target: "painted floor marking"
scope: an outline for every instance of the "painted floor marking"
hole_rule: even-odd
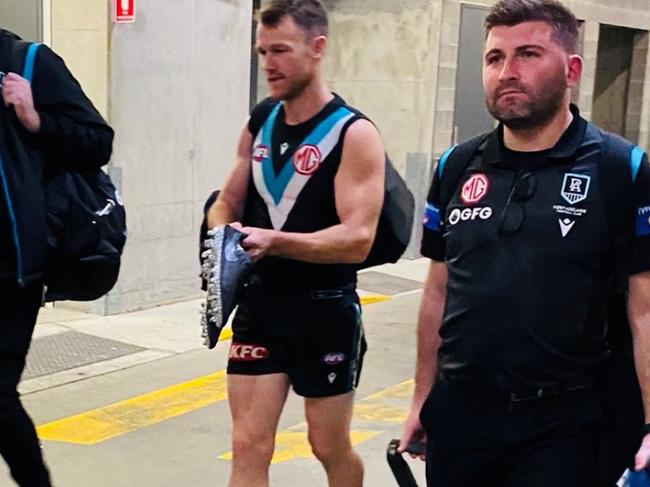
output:
[[[304,429],[306,425],[300,424],[287,429],[276,434],[274,454],[271,463],[274,464],[282,463],[297,458],[314,458],[308,440],[306,431],[298,431]],[[363,431],[351,431],[351,438],[352,444],[355,445],[368,440],[382,432],[380,431],[367,430]],[[228,461],[232,460],[232,452],[228,452],[218,457],[219,459]]]
[[[373,438],[383,432],[382,425],[403,424],[407,417],[409,410],[403,406],[389,404],[394,402],[402,403],[410,398],[413,392],[414,384],[413,380],[409,380],[402,383],[389,387],[362,399],[354,404],[353,428],[350,434],[353,445],[357,445]],[[313,458],[306,431],[307,426],[304,422],[292,426],[276,434],[276,443],[275,450],[272,460],[272,464],[278,464],[298,458]],[[232,451],[219,455],[219,459],[228,461],[232,460]],[[367,423],[373,429],[366,429],[366,425],[358,423]]]
[[[94,445],[111,439],[214,404],[227,398],[226,376],[225,369],[221,371],[105,406],[38,426],[37,431],[39,438],[43,440],[85,445]],[[362,305],[366,305],[389,300],[391,296],[377,295],[360,296]],[[219,341],[224,341],[232,337],[232,330],[228,327],[222,331]]]
[[[360,301],[362,305],[368,305],[387,301],[392,299],[392,297],[387,295],[375,294],[370,295],[364,295],[360,296]]]
[[[93,445],[116,437],[196,410],[227,399],[225,369],[221,371],[122,401],[38,426],[37,431],[39,439],[85,445]]]

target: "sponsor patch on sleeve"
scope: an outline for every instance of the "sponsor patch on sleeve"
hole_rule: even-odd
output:
[[[427,203],[424,214],[423,221],[424,228],[434,231],[441,231],[441,227],[440,210],[431,203]]]
[[[635,232],[636,236],[642,236],[650,234],[650,206],[646,206],[638,209],[636,219]]]

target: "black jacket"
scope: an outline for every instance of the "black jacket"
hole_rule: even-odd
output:
[[[113,131],[84,94],[82,88],[67,68],[63,60],[45,45],[39,47],[35,60],[32,89],[35,108],[40,115],[41,125],[37,133],[31,134],[21,125],[12,108],[0,103],[0,280],[14,279],[21,285],[40,278],[45,265],[46,251],[45,210],[43,200],[43,181],[49,170],[57,167],[82,168],[101,167],[109,161],[112,149]],[[19,38],[10,32],[0,29],[0,69],[2,73],[14,72],[21,74],[24,59],[17,44]]]

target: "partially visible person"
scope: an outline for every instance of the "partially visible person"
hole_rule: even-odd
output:
[[[98,167],[108,163],[112,149],[113,132],[90,102],[62,59],[46,46],[39,46],[35,60],[33,80],[31,84],[21,76],[23,59],[16,59],[18,36],[0,28],[0,73],[2,102],[0,107],[0,451],[14,479],[21,487],[46,487],[51,485],[33,423],[22,406],[17,390],[43,295],[43,275],[46,257],[46,241],[45,210],[43,202],[43,176],[49,169],[63,166],[73,168]]]
[[[614,159],[599,161],[614,137],[589,124],[570,101],[570,90],[579,83],[583,62],[576,52],[578,31],[576,17],[557,0],[499,0],[487,14],[483,67],[483,83],[487,108],[500,125],[492,132],[447,151],[436,171],[428,198],[421,251],[431,262],[419,314],[416,389],[401,441],[402,448],[411,440],[426,439],[427,483],[436,487],[466,487],[471,485],[545,487],[592,487],[601,435],[601,412],[594,387],[607,355],[606,330],[607,302],[618,273],[612,258],[620,248],[610,235],[610,228],[624,222],[622,237],[630,244],[623,257],[627,265],[628,312],[632,329],[636,367],[644,399],[646,422],[650,422],[650,224],[644,215],[650,211],[650,166],[644,153],[630,144],[620,167]],[[629,185],[628,193],[616,195],[633,202],[620,221],[609,221],[607,189],[610,174]],[[650,436],[646,427],[634,468],[647,467],[650,456]],[[463,164],[457,178],[451,176],[458,161]],[[469,151],[463,161],[455,157]]]
[[[290,387],[304,399],[309,442],[315,455],[325,469],[330,487],[361,487],[363,479],[363,463],[349,440],[353,401],[366,347],[356,286],[356,267],[369,255],[383,202],[385,161],[384,147],[374,125],[326,87],[320,67],[327,48],[327,12],[319,0],[270,0],[260,12],[256,46],[272,97],[255,107],[240,136],[236,164],[208,215],[209,228],[230,223],[248,236],[241,243],[255,262],[235,316],[228,366],[228,393],[233,422],[233,461],[229,487],[267,487],[277,425]]]

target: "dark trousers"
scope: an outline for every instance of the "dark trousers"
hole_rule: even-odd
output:
[[[17,386],[25,364],[25,360],[41,302],[42,288],[41,284],[30,285],[25,288],[18,288],[15,284],[0,283],[0,453],[9,466],[12,476],[20,487],[51,487],[48,472],[44,464],[34,425],[21,404],[17,390]]]
[[[631,341],[629,347],[629,354],[617,350],[613,352],[600,380],[597,389],[599,403],[604,415],[601,443],[599,457],[598,480],[594,483],[594,487],[615,487],[616,483],[625,469],[633,467],[635,455],[643,438],[644,414],[642,400],[631,351]]]
[[[459,390],[447,382],[437,381],[422,411],[421,418],[427,433],[427,486],[435,487],[593,487],[592,479],[596,465],[601,414],[592,390],[563,393],[549,397],[514,403],[494,398],[479,400],[470,393]]]

